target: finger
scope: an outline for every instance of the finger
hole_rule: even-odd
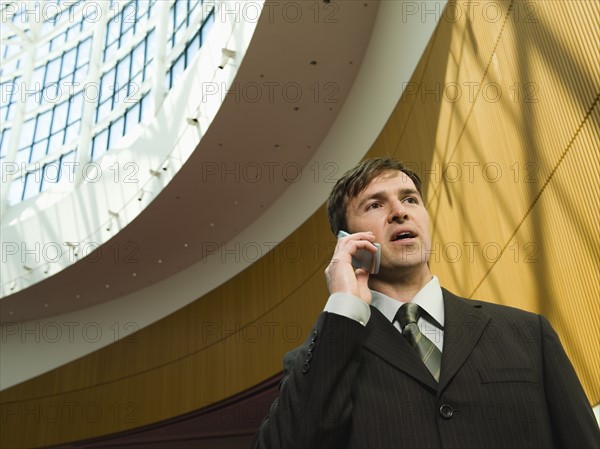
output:
[[[369,274],[366,270],[362,269],[356,269],[355,274],[357,282],[359,296],[368,303],[370,303],[371,294],[368,286],[368,282]]]
[[[362,231],[356,233],[350,234],[344,237],[342,237],[338,240],[350,241],[357,240],[364,240],[373,241],[375,240],[375,236],[373,232],[371,231]]]

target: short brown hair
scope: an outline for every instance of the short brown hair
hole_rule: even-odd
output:
[[[401,162],[392,158],[375,158],[365,160],[361,162],[353,168],[348,171],[337,181],[330,194],[327,203],[327,214],[332,232],[336,235],[341,230],[347,230],[346,210],[348,201],[359,195],[369,184],[374,179],[378,177],[384,172],[390,170],[396,170],[404,173],[413,181],[418,192],[423,197],[421,190],[421,181],[418,175],[413,171],[408,168]]]

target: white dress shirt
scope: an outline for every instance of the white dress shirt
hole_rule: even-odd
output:
[[[428,338],[442,351],[443,345],[444,309],[442,291],[437,277],[432,275],[432,278],[409,302],[418,304],[424,311],[419,319],[417,324],[422,333]],[[324,311],[344,316],[355,320],[364,325],[370,320],[370,307],[359,298],[347,293],[333,293],[329,298],[325,306]],[[398,330],[402,332],[399,322],[394,320],[395,315],[403,303],[379,292],[371,290],[372,298],[371,304],[381,312]]]

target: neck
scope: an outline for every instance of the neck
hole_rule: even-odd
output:
[[[387,277],[381,274],[377,276],[372,276],[369,281],[369,287],[374,290],[386,295],[401,302],[408,302],[433,278],[426,264],[422,267],[412,267],[402,271],[402,273],[395,272],[393,276]]]

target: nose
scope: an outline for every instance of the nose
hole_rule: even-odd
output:
[[[407,211],[403,202],[399,200],[396,200],[391,203],[390,210],[388,216],[388,223],[394,223],[392,222],[401,223],[408,219]]]

